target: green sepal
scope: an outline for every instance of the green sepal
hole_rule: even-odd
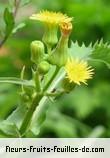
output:
[[[58,41],[57,35],[57,31],[58,29],[56,25],[55,26],[53,25],[45,25],[45,31],[43,36],[43,40],[42,38],[43,42],[48,46],[46,47],[50,47],[50,48],[54,46]]]
[[[59,41],[57,46],[56,47],[53,51],[52,54],[49,55],[48,60],[50,63],[50,64],[55,65],[59,67],[61,67],[65,65],[68,59],[68,37],[65,37],[62,35]]]

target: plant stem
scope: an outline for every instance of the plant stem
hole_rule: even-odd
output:
[[[29,109],[26,114],[22,123],[21,128],[20,126],[20,131],[21,135],[24,135],[26,132],[29,126],[34,112],[39,103],[43,97],[43,94],[41,94],[37,93],[35,97],[34,97]],[[57,66],[56,69],[54,73],[46,85],[43,90],[43,92],[47,90],[54,79],[59,71],[59,69]]]
[[[47,45],[47,51],[50,56],[51,53],[51,49],[52,49],[50,45]]]
[[[45,96],[54,97],[61,95],[67,92],[63,90],[61,91],[60,91],[52,93],[51,92],[49,93],[44,93]]]
[[[40,76],[38,71],[34,73],[33,71],[33,77],[35,84],[37,93],[38,92],[42,91],[41,90],[41,89]]]
[[[15,5],[14,14],[13,12],[14,17],[16,17],[20,4],[21,0],[15,0]]]
[[[51,82],[52,82],[56,75],[59,71],[59,67],[56,67],[55,71],[50,79],[45,86],[43,90],[44,93],[48,88]]]
[[[36,95],[33,100],[28,111],[27,112],[22,123],[20,130],[21,135],[24,135],[28,128],[33,114],[36,108],[36,107],[43,96],[42,94],[38,94],[40,95]]]
[[[2,47],[7,40],[9,36],[6,35],[0,43],[0,49]]]

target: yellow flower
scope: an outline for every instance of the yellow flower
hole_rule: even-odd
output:
[[[65,68],[67,74],[67,78],[68,78],[70,82],[73,82],[79,85],[81,84],[81,82],[85,84],[87,84],[87,80],[92,78],[93,73],[94,75],[93,69],[91,69],[91,66],[88,66],[87,62],[82,60],[81,62],[79,59],[75,59],[73,58],[68,60],[66,65]]]
[[[37,14],[34,14],[29,18],[33,20],[38,20],[47,24],[59,25],[60,24],[63,22],[71,22],[72,20],[73,19],[69,17],[65,14],[63,14],[59,12],[58,13],[50,11],[41,11],[41,12]]]

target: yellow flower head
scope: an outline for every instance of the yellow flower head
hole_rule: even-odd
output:
[[[69,17],[65,14],[63,14],[59,12],[58,13],[50,11],[41,11],[41,12],[37,14],[34,14],[29,18],[33,20],[38,20],[47,24],[59,25],[60,23],[64,22],[68,22],[72,21],[72,18]]]
[[[89,67],[86,61],[80,61],[79,59],[75,59],[73,58],[68,60],[66,65],[65,68],[67,74],[67,78],[68,78],[70,82],[73,82],[79,85],[81,84],[81,82],[85,84],[88,84],[86,83],[88,79],[91,79],[93,74],[94,74],[93,69],[92,70],[90,65]]]

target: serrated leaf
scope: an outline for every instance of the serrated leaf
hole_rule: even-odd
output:
[[[97,61],[99,61],[105,63],[110,69],[110,45],[107,43],[103,43],[102,39],[101,41],[95,43],[93,47],[93,52],[92,50],[91,58]]]
[[[8,83],[22,85],[30,86],[34,87],[34,82],[30,80],[31,81],[20,79],[21,78],[11,77],[0,77],[0,82],[3,83]]]
[[[10,36],[9,35],[13,29],[14,27],[15,22],[14,21],[14,17],[12,11],[11,13],[7,7],[4,12],[4,19],[6,26],[6,36]]]
[[[91,45],[90,44],[87,48],[85,45],[86,44],[81,44],[83,45],[79,46],[78,42],[74,42],[76,43],[72,42],[71,45],[71,47],[69,49],[70,56],[74,57],[75,58],[86,60],[88,60],[90,55],[91,55],[92,49]]]

